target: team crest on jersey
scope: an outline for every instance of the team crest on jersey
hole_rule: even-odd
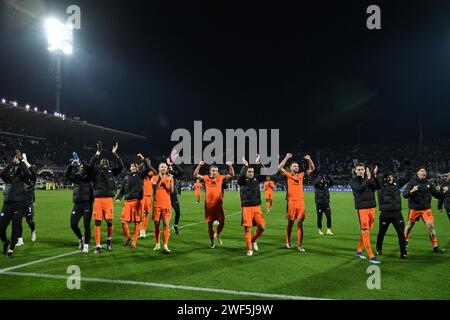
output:
[[[212,187],[215,187],[216,186],[216,182],[214,181],[212,181],[211,184]]]

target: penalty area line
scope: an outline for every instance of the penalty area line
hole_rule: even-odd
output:
[[[214,288],[196,287],[192,286],[178,285],[160,283],[137,281],[129,280],[111,279],[84,277],[77,278],[82,282],[104,283],[118,285],[126,285],[150,287],[154,287],[166,289],[174,289],[188,291],[204,292],[217,293],[231,295],[254,297],[271,299],[292,300],[329,300],[329,299],[313,297],[300,296],[279,294],[275,294],[256,292],[241,291],[222,289]],[[26,273],[5,271],[0,274],[8,275],[48,279],[68,280],[68,276],[62,275],[57,275],[33,273]]]

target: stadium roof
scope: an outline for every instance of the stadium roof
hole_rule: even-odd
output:
[[[75,140],[86,142],[91,142],[100,140],[105,141],[124,141],[143,140],[148,138],[140,135],[91,124],[86,121],[66,117],[61,114],[51,114],[39,111],[33,107],[20,107],[13,101],[8,102],[4,100],[0,102],[0,132],[17,134],[21,134],[30,138],[34,137],[37,139],[63,139],[67,141]]]

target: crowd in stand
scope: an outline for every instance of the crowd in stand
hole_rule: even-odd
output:
[[[439,175],[450,171],[450,149],[449,144],[450,140],[446,140],[424,145],[422,149],[419,145],[377,145],[345,146],[305,148],[305,152],[311,155],[316,165],[316,173],[326,173],[333,177],[338,185],[345,185],[350,179],[352,175],[352,169],[356,163],[363,162],[369,165],[374,164],[373,159],[384,167],[397,172],[404,170],[406,161],[411,161],[412,165],[425,164],[430,177],[437,179]],[[74,151],[87,162],[95,151],[95,147],[89,146],[79,146],[75,147],[65,142],[58,142],[11,135],[0,135],[0,167],[5,166],[16,148],[26,152],[29,158],[37,168],[42,170],[47,168],[52,170],[52,177],[46,178],[55,182],[62,182],[66,166]],[[192,183],[192,174],[195,168],[195,164],[182,166],[185,172],[184,179],[180,181],[182,188],[189,188]],[[132,154],[120,154],[126,165],[135,161],[136,156]],[[284,180],[278,175],[273,177],[277,189],[284,189]],[[305,185],[311,185],[315,177],[311,177],[305,180]],[[294,158],[298,160],[302,159],[303,153],[294,154]],[[152,155],[155,162],[163,159],[157,155]]]

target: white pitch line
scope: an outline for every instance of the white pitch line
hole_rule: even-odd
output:
[[[51,257],[41,259],[22,264],[10,267],[11,268],[0,269],[0,273],[8,272],[9,271],[14,270],[32,265],[36,264],[53,260],[67,256],[73,255],[81,252],[79,251],[71,251],[73,252],[66,253]],[[205,222],[203,221],[199,222],[198,222],[186,225],[179,227],[180,228],[187,227],[203,223]],[[235,215],[241,212],[242,211],[236,211],[238,212],[234,212],[227,215],[225,216],[227,217]]]
[[[78,250],[76,251],[72,251],[68,253],[62,254],[55,256],[41,259],[18,265],[3,269],[0,270],[0,273],[9,272],[9,271],[24,267],[25,267],[36,264],[49,261],[68,256],[76,254],[80,254],[80,251]]]
[[[80,276],[79,281],[125,285],[141,286],[150,287],[154,287],[168,289],[175,289],[189,291],[207,292],[243,296],[249,296],[262,298],[292,300],[330,300],[328,299],[311,297],[277,294],[273,294],[257,292],[239,291],[223,289],[199,287],[180,285],[176,285],[160,283],[127,280],[81,277]],[[1,274],[28,277],[67,280],[69,276],[61,275],[56,275],[32,273],[10,272],[5,272]]]

